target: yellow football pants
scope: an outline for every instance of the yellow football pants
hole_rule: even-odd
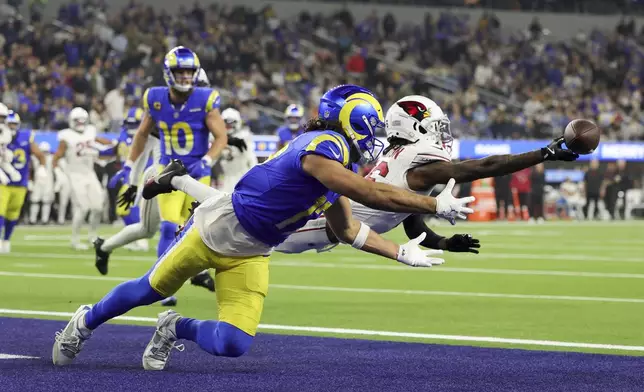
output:
[[[0,185],[0,215],[11,221],[17,220],[19,219],[21,210],[24,203],[27,192],[27,188],[22,186],[14,186]]]
[[[268,270],[269,258],[261,256],[238,258],[219,255],[204,244],[197,230],[192,224],[194,220],[190,219],[180,237],[166,252],[154,266],[149,276],[149,281],[152,288],[160,294],[166,297],[173,295],[188,279],[202,271],[211,268],[215,269],[216,297],[217,297],[219,320],[231,324],[252,336],[256,333],[263,308],[264,299],[268,291],[269,274]]]

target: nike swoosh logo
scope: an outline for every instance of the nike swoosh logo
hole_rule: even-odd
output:
[[[167,172],[162,174],[157,177],[156,177],[155,181],[158,185],[159,184],[159,180],[160,180],[165,177],[173,173],[169,172]]]
[[[336,152],[333,148],[329,148],[332,153],[335,157],[335,158],[340,159],[341,156],[339,150],[336,154]]]

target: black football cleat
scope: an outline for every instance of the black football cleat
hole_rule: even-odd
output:
[[[196,275],[190,279],[190,284],[197,286],[202,287],[212,292],[215,292],[215,281],[207,270]]]
[[[100,274],[107,275],[108,271],[108,265],[110,253],[105,251],[101,250],[101,247],[105,240],[99,237],[98,237],[93,241],[93,245],[95,250],[95,265]]]
[[[170,296],[160,301],[160,304],[163,306],[176,306],[178,302],[177,298],[174,296]]]
[[[149,200],[160,194],[169,193],[176,190],[171,184],[171,179],[176,176],[181,176],[189,173],[181,161],[177,160],[172,160],[163,170],[163,171],[147,182],[143,187],[142,196],[144,199]]]

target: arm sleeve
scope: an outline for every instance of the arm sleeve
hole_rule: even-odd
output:
[[[145,169],[148,161],[152,153],[153,147],[154,149],[155,139],[153,138],[148,138],[148,139],[141,154],[135,162],[134,162],[130,176],[130,184],[138,187],[141,176]]]
[[[416,238],[423,233],[426,233],[426,238],[419,244],[425,247],[435,249],[440,249],[439,242],[441,239],[446,238],[437,234],[426,225],[421,215],[412,214],[403,221],[403,225],[405,232],[409,239]]]

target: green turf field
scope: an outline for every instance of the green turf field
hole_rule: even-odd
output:
[[[416,269],[345,247],[321,254],[284,255],[275,253],[271,260],[271,285],[259,331],[274,333],[295,333],[472,345],[600,352],[644,356],[644,222],[590,223],[561,222],[538,225],[506,223],[442,225],[435,229],[442,234],[469,233],[482,240],[481,255],[446,254],[446,265],[429,269]],[[102,278],[93,267],[93,251],[75,252],[69,249],[69,227],[23,227],[17,229],[12,242],[12,254],[0,256],[0,316],[26,317],[21,311],[29,311],[27,317],[67,318],[63,315],[47,315],[42,312],[72,312],[81,304],[95,302],[122,279],[141,276],[155,261],[154,252],[142,253],[118,250],[112,256],[109,275]],[[215,296],[203,289],[187,285],[178,293],[179,303],[175,309],[186,315],[202,318],[216,318]],[[163,308],[157,305],[133,310],[129,316],[154,317]],[[404,241],[404,233],[397,230],[389,235],[393,240]],[[100,233],[105,236],[118,229],[105,226]],[[148,320],[126,321],[150,324]]]

